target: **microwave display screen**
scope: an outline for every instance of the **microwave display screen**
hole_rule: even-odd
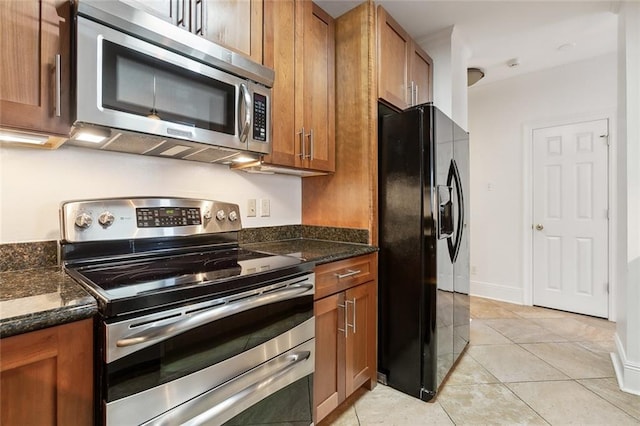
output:
[[[102,86],[102,107],[129,113],[233,135],[235,131],[235,86],[166,62],[103,39]]]

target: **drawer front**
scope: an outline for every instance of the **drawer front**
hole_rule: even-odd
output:
[[[315,298],[316,300],[321,298],[352,287],[375,279],[377,272],[376,254],[374,253],[368,255],[360,256],[343,260],[320,265],[315,269],[316,277],[316,289]]]

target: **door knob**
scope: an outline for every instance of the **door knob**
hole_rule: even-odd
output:
[[[535,229],[539,231],[543,230],[544,228],[545,227],[541,224],[537,224],[536,226],[535,224]]]

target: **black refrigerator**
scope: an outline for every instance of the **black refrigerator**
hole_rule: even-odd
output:
[[[469,177],[469,134],[430,103],[413,107],[400,113],[380,114],[379,127],[379,306],[378,375],[379,381],[405,393],[426,401],[431,400],[469,341],[469,203],[468,199]]]

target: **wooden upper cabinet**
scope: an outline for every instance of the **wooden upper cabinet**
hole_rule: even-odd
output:
[[[302,138],[301,149],[297,157],[299,166],[306,168],[331,172],[335,170],[335,30],[333,18],[314,3],[306,1],[302,3],[304,13],[304,56],[302,90],[297,91],[297,96],[301,97],[300,102],[303,108],[303,121],[300,129],[304,128],[305,134]]]
[[[195,33],[201,31],[203,36],[207,39],[230,48],[252,58],[256,62],[263,63],[263,0],[192,0],[194,8],[193,17],[196,24]],[[199,13],[203,13],[203,18],[199,18]],[[203,25],[202,29],[197,28],[197,25]]]
[[[296,99],[295,95],[296,67],[296,24],[296,5],[294,0],[265,0],[264,15],[264,65],[276,69],[271,99],[272,133],[272,153],[265,159],[267,163],[292,167],[296,165]]]
[[[378,97],[401,109],[408,107],[409,75],[408,63],[407,59],[410,55],[412,42],[409,36],[401,26],[380,6],[378,7]]]
[[[433,63],[429,55],[421,48],[416,43],[412,43],[410,54],[410,60],[411,80],[413,83],[413,104],[422,104],[433,100],[432,88]]]
[[[0,92],[0,127],[45,133],[53,135],[68,136],[71,127],[70,116],[70,35],[71,25],[70,2],[62,0],[13,0],[0,2]]]
[[[201,36],[209,40],[250,57],[258,63],[263,63],[263,0],[120,0],[136,8],[144,11],[173,24],[185,30]]]
[[[276,70],[272,96],[272,153],[265,158],[265,162],[273,165],[327,172],[335,171],[335,34],[334,19],[309,0],[266,0],[264,12],[265,29],[264,44],[264,64]]]
[[[432,101],[432,60],[426,52],[416,43],[412,40],[408,34],[382,7],[378,6],[377,18],[378,36],[378,97],[387,103],[399,109],[404,109],[410,106]]]

